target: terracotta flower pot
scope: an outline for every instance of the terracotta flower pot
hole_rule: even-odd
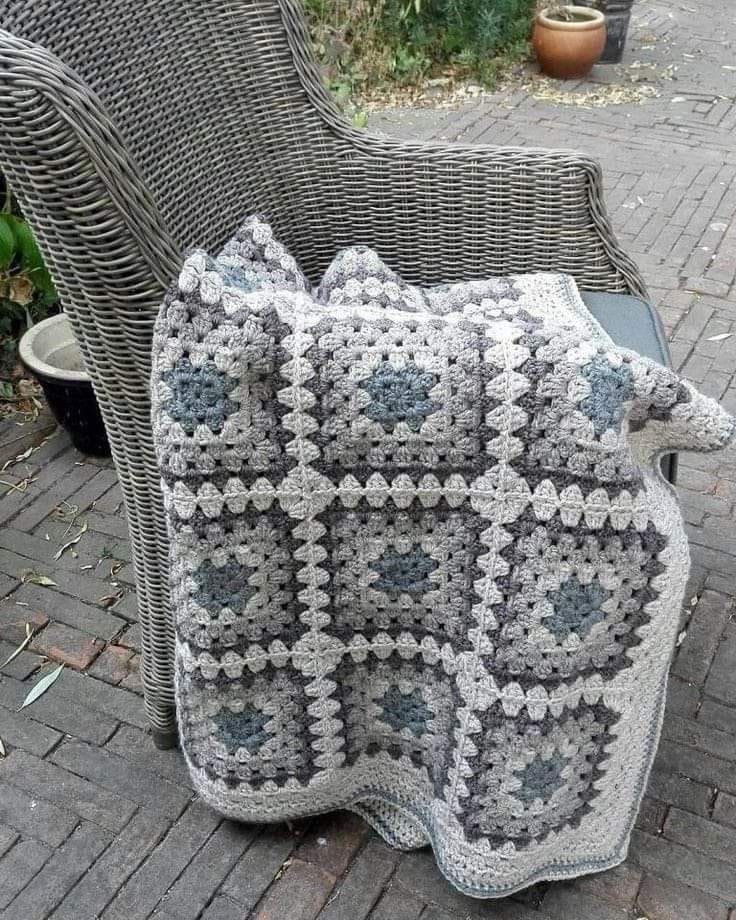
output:
[[[550,17],[544,9],[536,16],[533,34],[533,46],[542,71],[549,76],[562,79],[582,78],[601,57],[606,41],[605,19],[602,13],[590,8],[579,6],[569,6],[568,10],[573,19],[565,20]]]

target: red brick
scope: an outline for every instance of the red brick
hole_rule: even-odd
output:
[[[297,857],[318,866],[335,878],[341,876],[366,837],[368,829],[364,821],[356,815],[346,812],[339,813],[323,817],[313,826],[296,852]]]
[[[76,670],[83,670],[89,667],[104,646],[104,642],[63,624],[57,623],[51,623],[32,644],[33,650],[42,654],[53,660],[60,662]]]
[[[322,909],[334,886],[334,878],[316,866],[298,859],[293,859],[283,874],[271,887],[254,915],[254,920],[314,920]]]
[[[130,673],[130,662],[134,653],[129,649],[116,645],[109,645],[97,658],[90,670],[90,675],[115,685],[121,683]]]

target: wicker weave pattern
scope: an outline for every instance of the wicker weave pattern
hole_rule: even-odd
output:
[[[147,711],[155,732],[173,734],[173,644],[167,585],[168,550],[159,483],[152,452],[148,385],[152,328],[164,287],[177,269],[183,248],[218,248],[246,213],[263,212],[313,281],[340,247],[357,243],[370,244],[409,281],[428,283],[533,271],[561,271],[573,275],[582,289],[646,295],[638,269],[618,246],[605,213],[599,164],[585,155],[563,151],[405,143],[356,131],[342,118],[321,85],[298,0],[151,0],[77,4],[64,0],[10,0],[0,31],[0,163],[35,231],[80,342],[104,414],[126,502],[138,582]]]

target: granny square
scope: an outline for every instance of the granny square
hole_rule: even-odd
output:
[[[623,859],[658,741],[666,683],[688,568],[688,547],[674,492],[659,472],[659,456],[674,449],[714,450],[734,441],[734,419],[670,370],[614,345],[585,309],[572,279],[543,273],[422,288],[406,284],[370,249],[340,252],[314,291],[263,219],[250,218],[216,258],[195,251],[166,297],[156,326],[152,388],[154,436],[171,539],[171,598],[176,630],[176,692],[181,742],[198,793],[224,815],[251,822],[274,822],[344,807],[362,814],[392,845],[408,848],[431,845],[443,874],[461,891],[477,897],[501,897],[542,879],[559,879],[609,868]]]

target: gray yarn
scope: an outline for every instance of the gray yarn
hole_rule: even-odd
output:
[[[226,815],[251,822],[277,821],[346,806],[365,816],[389,842],[404,849],[431,844],[443,873],[462,891],[480,897],[502,896],[544,878],[564,878],[609,867],[623,860],[658,738],[666,679],[688,567],[687,544],[673,491],[656,470],[658,456],[668,449],[718,450],[733,438],[734,420],[671,371],[614,345],[586,311],[570,278],[536,274],[422,289],[406,284],[366,247],[340,252],[315,292],[262,219],[250,218],[215,260],[198,251],[187,259],[162,308],[156,330],[152,384],[154,435],[171,535],[171,597],[176,616],[177,700],[182,744],[198,793]]]

